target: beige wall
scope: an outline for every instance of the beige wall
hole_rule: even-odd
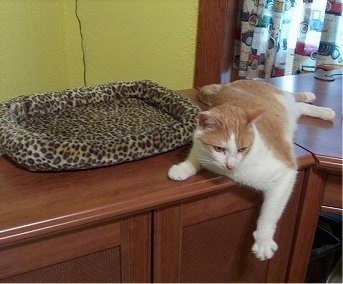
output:
[[[86,78],[87,86],[106,82],[150,79],[170,88],[179,89],[191,87],[193,82],[195,53],[196,29],[198,6],[198,0],[78,0],[78,14],[81,21],[86,63]],[[83,66],[79,27],[75,13],[75,0],[0,0],[0,101],[24,94],[65,89],[83,85]]]

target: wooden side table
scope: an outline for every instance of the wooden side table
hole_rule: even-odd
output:
[[[311,91],[315,93],[317,97],[313,104],[321,106],[329,107],[335,110],[336,116],[333,122],[326,121],[319,119],[301,116],[295,138],[295,144],[307,151],[312,155],[315,161],[315,165],[312,171],[309,183],[309,189],[302,198],[310,201],[315,199],[314,194],[322,195],[320,206],[320,211],[342,215],[342,106],[342,77],[338,77],[335,81],[331,82],[315,79],[313,74],[289,76],[269,79],[269,82],[276,86],[289,91]],[[288,281],[292,282],[305,276],[303,270],[297,268],[307,265],[305,261],[311,248],[312,242],[308,242],[309,238],[308,233],[314,230],[317,223],[315,217],[317,213],[318,204],[309,201],[303,208],[302,214],[299,217],[299,228],[301,228],[294,244],[290,270],[288,276]]]
[[[305,74],[307,75],[289,76],[270,79],[271,83],[281,88],[291,91],[312,91],[318,96],[313,104],[329,107],[335,110],[336,114],[336,119],[332,122],[306,117],[301,117],[295,139],[295,144],[306,150],[312,154],[316,161],[317,169],[321,171],[325,176],[325,193],[322,205],[322,211],[333,213],[342,214],[342,120],[342,77],[338,77],[335,81],[323,81],[314,78],[313,74]]]

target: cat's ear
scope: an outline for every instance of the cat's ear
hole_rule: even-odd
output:
[[[200,128],[205,129],[212,130],[216,129],[219,125],[219,123],[217,119],[213,116],[211,112],[207,111],[203,111],[205,112],[200,112],[198,116],[198,124]]]
[[[265,111],[264,109],[256,109],[258,110],[248,111],[247,114],[248,124],[256,123],[257,122],[260,117],[261,119],[261,117]]]

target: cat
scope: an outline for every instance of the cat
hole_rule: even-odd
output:
[[[314,94],[310,92],[291,93],[277,88],[270,84],[261,81],[251,80],[240,80],[225,84],[214,84],[205,86],[200,89],[198,97],[201,102],[211,106],[210,110],[201,112],[198,117],[198,124],[193,136],[193,145],[186,160],[169,168],[168,175],[170,179],[179,181],[184,180],[194,175],[203,167],[217,174],[227,176],[239,184],[254,188],[263,192],[263,204],[257,222],[256,229],[253,234],[254,240],[252,251],[259,260],[266,260],[272,258],[278,247],[273,238],[278,220],[281,216],[290,196],[296,180],[297,166],[293,145],[294,134],[297,126],[297,119],[302,115],[316,117],[326,120],[333,120],[336,114],[332,109],[308,104],[316,98]]]

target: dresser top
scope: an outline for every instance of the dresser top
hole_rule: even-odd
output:
[[[63,172],[31,172],[18,166],[4,156],[0,156],[0,245],[5,245],[10,242],[37,236],[52,232],[132,214],[148,210],[213,192],[235,187],[234,182],[227,178],[218,176],[205,170],[182,182],[173,181],[168,179],[167,172],[170,166],[180,162],[186,158],[190,147],[186,146],[160,155],[141,160],[108,167],[86,170]],[[302,134],[306,143],[309,129],[317,129],[316,135],[336,127],[340,122],[340,111],[334,124],[327,124],[315,119],[302,120],[297,137],[296,143],[301,144]],[[305,148],[313,145],[308,143],[295,148],[300,168],[314,165],[313,155]],[[330,147],[332,140],[323,137],[325,142],[321,148],[321,154],[330,156],[335,154],[337,150]],[[181,91],[196,101],[196,89]],[[326,106],[327,100],[321,101]]]

